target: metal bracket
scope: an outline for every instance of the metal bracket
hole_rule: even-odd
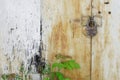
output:
[[[103,26],[102,25],[102,17],[97,15],[93,16],[82,16],[81,19],[74,19],[69,21],[72,22],[76,23],[80,22],[83,27],[83,34],[86,36],[90,37],[94,37],[97,33],[98,32],[97,27]]]
[[[88,16],[86,22],[85,20],[86,24],[82,25],[83,26],[85,27],[85,33],[84,33],[86,36],[93,37],[96,35],[98,31],[97,28],[98,27],[102,26],[102,17],[100,16]],[[81,21],[81,24],[84,22],[84,18],[83,20],[84,17],[83,17]]]

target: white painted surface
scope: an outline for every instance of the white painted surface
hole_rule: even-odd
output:
[[[39,31],[40,23],[40,0],[0,0],[0,73],[10,72],[14,72],[18,71],[19,66],[21,62],[27,63],[27,59],[31,58],[31,56],[38,52],[39,43],[40,39]],[[11,64],[12,70],[6,70],[7,68],[10,69],[10,62],[11,60]]]

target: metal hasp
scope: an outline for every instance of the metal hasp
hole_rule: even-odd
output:
[[[85,28],[87,36],[94,37],[97,33],[97,26],[98,28],[96,21],[94,20],[94,16],[90,16],[87,22],[85,27],[87,28]]]
[[[87,23],[86,21],[85,25],[83,25],[85,28],[85,35],[89,37],[90,37],[90,80],[92,80],[92,43],[93,41],[92,40],[95,35],[96,37],[97,31],[97,27],[100,25],[98,25],[96,20],[95,19],[96,17],[91,15],[91,17],[90,15],[87,19]]]
[[[88,37],[90,38],[90,80],[92,80],[92,44],[93,40],[92,42],[93,37],[97,35],[98,31],[97,32],[97,27],[102,26],[102,17],[98,15],[94,15],[93,17],[91,13],[91,16],[84,16],[83,15],[81,19],[74,19],[70,20],[70,24],[72,22],[78,23],[81,22],[81,24],[84,29],[83,32],[84,30],[83,34]],[[73,33],[74,33],[74,32],[73,31]]]
[[[97,29],[99,26],[102,26],[102,17],[100,15],[94,15],[93,12],[93,0],[91,0],[91,15],[87,16],[82,16],[81,19],[77,18],[79,19],[74,19],[70,20],[70,24],[72,22],[79,23],[80,21],[82,28],[83,26],[83,33],[85,36],[90,38],[90,80],[92,80],[92,57],[93,51],[92,50],[93,46],[92,48],[93,42],[93,37],[97,35],[98,32]],[[99,14],[101,13],[99,10]],[[73,34],[74,36],[74,32],[73,30]]]
[[[98,32],[97,28],[101,26],[102,26],[102,17],[100,15],[96,15],[94,16],[82,16],[81,19],[77,18],[79,19],[74,19],[70,20],[70,23],[81,23],[81,25],[83,28],[83,34],[88,37],[92,37],[96,36]],[[74,31],[73,34],[74,36]]]

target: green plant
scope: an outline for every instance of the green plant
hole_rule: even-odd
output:
[[[31,71],[29,71],[25,69],[23,63],[20,68],[20,75],[16,75],[16,79],[14,80],[28,80],[28,78],[27,77],[30,72]]]
[[[51,65],[53,66],[51,66],[47,64],[46,65],[42,72],[42,73],[44,76],[43,80],[70,80],[70,78],[65,77],[63,73],[62,72],[63,69],[69,70],[78,69],[80,68],[80,65],[74,60],[69,56],[66,56],[59,54],[54,57],[56,57],[56,61]]]
[[[8,75],[4,74],[1,76],[2,80],[8,80]]]
[[[15,78],[15,80],[24,80],[18,75],[16,75]]]
[[[13,80],[15,78],[16,74],[12,73],[10,74],[4,74],[1,76],[2,80]]]
[[[13,74],[15,73],[8,74],[4,74],[1,76],[2,80],[14,80],[12,79],[17,80],[28,80],[27,75],[28,77],[28,74],[30,71],[25,70],[24,65],[22,64],[19,71],[20,71],[20,74]]]

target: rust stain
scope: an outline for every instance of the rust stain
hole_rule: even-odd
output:
[[[81,69],[79,70],[68,71],[64,70],[63,71],[65,75],[71,78],[71,80],[89,80],[90,78],[90,42],[89,38],[85,38],[87,37],[83,35],[83,27],[79,24],[81,23],[72,23],[74,24],[69,23],[69,19],[74,18],[72,19],[80,18],[83,9],[80,7],[82,6],[81,3],[85,3],[87,1],[79,0],[60,0],[62,1],[58,4],[62,4],[62,10],[64,14],[60,14],[57,16],[57,20],[54,23],[52,27],[52,32],[50,33],[51,35],[49,36],[48,53],[48,60],[50,63],[54,62],[56,53],[57,54],[60,54],[72,56],[72,58],[76,60],[81,66]],[[89,7],[87,4],[85,7]],[[88,12],[90,11],[85,11]],[[56,5],[58,5],[57,3]],[[58,12],[60,12],[59,10]]]
[[[67,30],[67,26],[63,25],[64,24],[60,21],[59,23],[58,21],[58,24],[54,26],[52,30],[53,30],[52,33],[51,37],[52,36],[51,40],[52,38],[52,41],[54,41],[52,46],[54,46],[51,48],[58,50],[59,48],[60,52],[57,53],[59,53],[64,52],[65,54],[65,50],[66,50],[68,46],[67,47],[68,43],[68,40],[66,32]]]
[[[61,20],[55,25],[53,26],[55,27],[53,27],[50,39],[49,44],[50,42],[50,47],[49,48],[51,52],[51,54],[47,56],[51,58],[48,58],[53,60],[55,59],[53,59],[56,54],[67,54],[67,49],[68,51],[67,47],[68,49],[68,40],[66,32],[67,34],[66,30],[67,32],[67,26],[63,25],[62,21]]]
[[[87,1],[89,0],[61,0],[60,2],[61,5],[62,3],[62,9],[59,11],[57,12],[62,12],[62,15],[61,13],[57,15],[61,16],[53,23],[55,23],[52,27],[52,31],[51,35],[49,39],[49,53],[48,58],[50,62],[52,62],[54,61],[54,57],[55,55],[60,53],[66,55],[70,55],[74,59],[81,65],[81,69],[80,70],[68,71],[64,70],[65,75],[71,77],[72,80],[90,80],[90,47],[90,43],[89,39],[84,36],[83,33],[84,32],[81,27],[82,26],[74,23],[73,23],[71,28],[71,24],[67,22],[70,18],[80,18],[83,12],[86,15],[90,14],[90,4],[86,4],[88,3]],[[111,28],[109,20],[112,14],[110,12],[109,8],[107,8],[111,6],[106,6],[106,4],[109,5],[108,3],[104,4],[103,0],[96,0],[93,5],[94,5],[95,11],[92,11],[96,14],[97,14],[101,15],[103,20],[103,24],[100,32],[98,28],[98,34],[93,39],[93,53],[92,76],[92,80],[107,80],[106,77],[107,77],[112,80],[117,80],[117,76],[116,76],[115,69],[112,71],[115,65],[114,64],[116,54],[114,54],[114,49],[110,49],[113,47],[109,47],[113,44],[111,37]],[[119,64],[117,60],[116,62],[117,66],[117,70],[119,70]],[[56,1],[57,4],[53,4],[58,6],[54,8],[57,10],[56,8],[58,8],[59,4],[58,4],[59,2]],[[106,68],[103,64],[105,64],[107,62],[108,71]],[[71,48],[73,52],[69,53],[69,51]],[[118,75],[119,75],[119,71],[117,71],[117,75]],[[108,72],[108,75],[105,74],[105,72]],[[111,0],[109,0],[110,5],[111,4]],[[104,59],[105,60],[107,61],[105,63]],[[111,15],[107,14],[110,13]],[[108,59],[105,59],[106,57]],[[52,1],[51,4],[52,6]],[[84,5],[86,6],[83,6]],[[71,37],[72,36],[74,37]]]
[[[71,79],[78,80],[80,79],[85,80],[89,80],[89,75],[90,67],[89,69],[90,64],[89,62],[90,58],[89,49],[90,51],[88,44],[89,46],[89,42],[88,40],[90,39],[86,40],[86,38],[81,35],[83,35],[82,32],[82,28],[78,29],[77,32],[80,33],[79,36],[80,37],[72,38],[71,42],[68,40],[72,37],[69,37],[67,31],[68,33],[69,28],[68,30],[69,26],[67,25],[70,25],[66,22],[64,22],[60,20],[61,21],[57,21],[59,22],[54,26],[53,27],[49,43],[50,43],[49,46],[49,53],[48,57],[49,61],[53,62],[54,61],[54,57],[55,55],[60,53],[66,55],[72,55],[72,58],[76,60],[76,61],[82,65],[82,66],[81,70],[68,71],[64,70],[65,75],[70,77]],[[69,52],[70,44],[73,44],[72,48],[74,51],[74,53],[70,54]],[[75,26],[79,28],[77,25]],[[71,31],[70,31],[71,33],[73,32]],[[77,39],[79,40],[76,40]]]

